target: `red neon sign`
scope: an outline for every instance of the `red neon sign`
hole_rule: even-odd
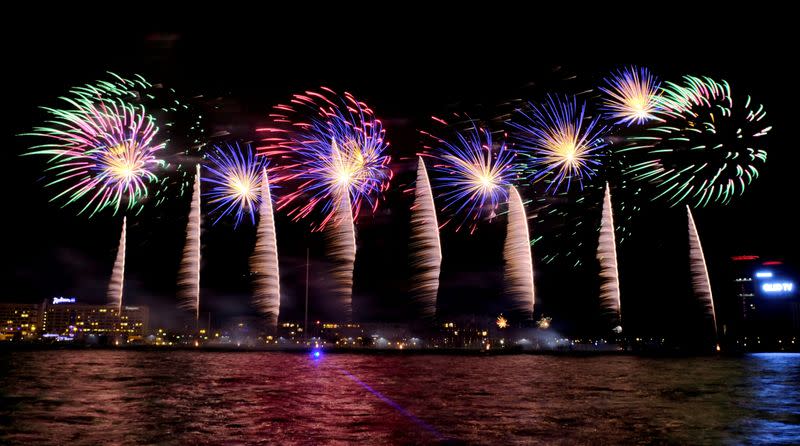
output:
[[[734,256],[730,258],[734,261],[748,261],[755,260],[759,258],[759,256],[753,255],[741,255],[739,256]]]

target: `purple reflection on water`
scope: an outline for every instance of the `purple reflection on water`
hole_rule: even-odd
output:
[[[315,361],[305,355],[278,353],[224,353],[197,351],[163,351],[68,350],[0,353],[0,444],[256,444],[316,444],[320,443],[417,444],[454,441],[472,444],[550,443],[797,443],[800,438],[800,355],[754,355],[737,358],[647,358],[608,356],[586,358],[526,355],[485,357],[437,356],[397,356],[329,354]]]
[[[443,440],[446,438],[434,428],[425,422],[421,420],[400,405],[374,389],[347,371],[341,370],[344,375],[364,388],[382,401],[389,405],[419,426],[434,435],[438,440]]]

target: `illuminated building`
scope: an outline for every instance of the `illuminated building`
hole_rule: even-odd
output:
[[[88,335],[111,336],[119,336],[136,339],[142,338],[146,335],[149,317],[149,308],[142,306],[124,306],[119,315],[117,308],[113,306],[82,304],[77,303],[75,299],[59,300],[63,298],[54,298],[50,301],[46,301],[43,306],[42,325],[42,333],[49,335],[80,337]]]
[[[122,337],[131,340],[141,339],[146,335],[149,317],[149,308],[141,306],[123,306],[120,315],[116,306],[81,304],[72,297],[54,297],[40,304],[20,303],[0,303],[0,340],[33,340],[42,338],[64,340],[81,339],[88,335],[111,337]]]
[[[786,342],[790,343],[800,335],[800,294],[797,289],[796,271],[781,261],[768,259],[753,255],[733,256],[730,280],[731,286],[724,302],[726,309],[723,320],[723,335],[728,335],[730,341],[736,343],[746,349],[773,349]]]
[[[36,304],[28,304],[0,303],[0,340],[33,339],[37,337],[41,331],[42,324],[41,320],[42,314],[42,305]]]
[[[747,321],[755,310],[755,303],[754,274],[753,274],[759,263],[759,256],[751,255],[733,256],[734,289],[735,296],[736,308],[733,315],[741,322]]]

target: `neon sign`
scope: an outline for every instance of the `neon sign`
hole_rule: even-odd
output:
[[[773,273],[770,271],[758,271],[760,272],[756,272],[756,277],[761,278],[769,278],[773,277]]]
[[[771,282],[769,283],[764,283],[761,288],[766,293],[789,293],[793,292],[794,288],[794,284],[791,282]]]
[[[755,260],[759,258],[759,256],[753,255],[741,255],[739,256],[733,256],[731,259],[734,261],[746,261]]]
[[[72,297],[68,298],[62,297],[55,297],[53,298],[52,299],[52,304],[74,303],[76,302],[76,298]]]

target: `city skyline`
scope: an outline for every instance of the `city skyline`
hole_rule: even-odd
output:
[[[485,110],[526,92],[541,99],[543,88],[527,85],[525,80],[567,92],[576,89],[573,83],[596,83],[598,75],[631,63],[584,63],[539,65],[499,87],[500,74],[486,79],[473,97],[463,96],[459,105],[449,104],[463,79],[440,77],[413,78],[403,91],[416,94],[408,100],[382,86],[380,79],[350,79],[345,75],[322,71],[319,83],[326,79],[365,98],[384,122],[394,155],[392,167],[396,175],[386,199],[375,215],[360,219],[358,231],[359,254],[356,263],[355,304],[363,320],[401,320],[407,296],[406,248],[412,196],[403,192],[414,181],[415,154],[421,146],[417,132],[428,127],[428,116],[456,110]],[[665,78],[687,73],[725,76],[736,88],[747,88],[766,105],[774,129],[770,136],[770,156],[761,178],[730,206],[695,211],[707,254],[712,282],[724,273],[726,260],[734,255],[753,254],[782,259],[792,266],[797,242],[784,219],[771,219],[766,209],[773,210],[783,201],[777,191],[796,155],[783,148],[787,106],[774,85],[761,81],[767,70],[743,70],[723,60],[711,71],[712,62],[688,62],[676,67],[653,63],[647,65]],[[24,215],[39,215],[31,226],[14,221],[17,230],[27,234],[38,233],[38,237],[24,237],[38,250],[24,253],[7,280],[13,294],[34,301],[54,295],[68,294],[101,303],[115,250],[115,219],[101,215],[89,221],[48,202],[47,191],[43,191],[33,161],[3,154],[22,169],[15,170],[15,182],[25,181],[31,196],[16,203]],[[145,70],[135,70],[174,84],[189,95],[206,91],[212,105],[221,107],[214,114],[215,125],[238,139],[255,139],[252,131],[275,104],[285,100],[296,91],[319,86],[311,79],[276,81],[267,87],[257,84],[252,73],[229,73],[224,76],[187,76],[186,66],[156,66],[166,52],[180,61],[210,42],[197,35],[146,33],[131,38],[130,45],[141,53]],[[670,303],[671,296],[682,295],[685,275],[681,213],[661,205],[647,205],[634,223],[631,240],[620,243],[620,273],[623,305],[642,320],[661,312],[660,322],[669,327],[669,318],[679,314]],[[185,218],[186,198],[180,198],[166,210],[148,211],[129,222],[130,257],[126,293],[132,303],[170,307],[174,293],[174,280]],[[440,302],[446,308],[457,300],[467,308],[459,311],[496,313],[502,282],[500,276],[503,223],[485,223],[472,237],[444,228],[441,232],[444,258]],[[212,227],[206,218],[203,236],[204,258],[201,300],[213,313],[250,313],[247,257],[254,230],[252,226],[234,230],[229,222]],[[537,264],[537,304],[559,323],[592,324],[595,281],[591,263],[574,268],[567,264],[546,265],[538,259]],[[288,317],[297,317],[304,281],[305,248],[311,248],[313,266],[323,267],[323,242],[317,234],[310,234],[306,222],[294,223],[279,213],[276,220]],[[15,97],[26,111],[15,125],[18,134],[26,130],[22,117],[31,120],[40,115],[37,106],[51,103],[56,89],[70,86],[43,87],[39,95]],[[87,69],[74,62],[63,67],[78,84],[78,76],[101,76],[97,68]],[[312,306],[325,314],[325,301],[313,301],[323,284],[312,284]],[[107,69],[119,71],[132,65],[109,56]],[[47,221],[71,234],[68,240],[44,229]],[[11,146],[23,151],[26,143],[19,137],[11,137]],[[219,99],[213,94],[227,88],[239,90]],[[436,97],[431,91],[448,83],[454,81]],[[589,209],[599,224],[599,204]],[[535,237],[540,228],[533,222],[530,228]],[[53,280],[37,280],[42,271]],[[558,80],[576,73],[577,80]],[[582,257],[593,255],[591,245]],[[667,286],[651,286],[667,280]],[[81,266],[64,271],[76,262]],[[391,233],[407,237],[386,237]]]
[[[567,4],[562,12],[545,3],[338,4],[186,4],[157,4],[11,4],[2,28],[4,76],[0,190],[4,190],[0,317],[0,445],[191,444],[800,444],[800,240],[794,215],[800,182],[796,182],[795,14],[787,5]]]

